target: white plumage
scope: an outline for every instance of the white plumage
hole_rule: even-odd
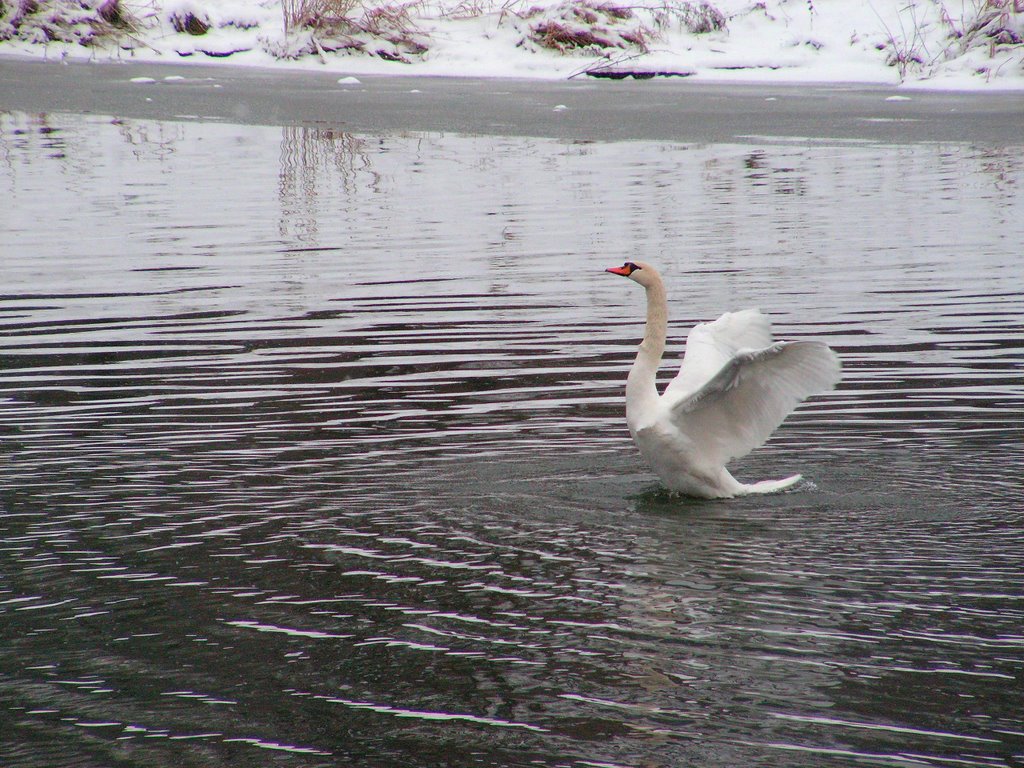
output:
[[[756,308],[727,313],[711,323],[701,323],[690,331],[680,371],[660,395],[654,378],[664,353],[667,331],[667,301],[662,280],[653,266],[642,262],[628,262],[622,267],[606,270],[627,277],[644,286],[647,293],[647,322],[643,342],[628,376],[626,390],[626,415],[630,431],[643,456],[670,490],[707,498],[720,498],[782,490],[800,481],[801,475],[750,484],[739,483],[726,468],[727,462],[745,455],[766,441],[791,411],[808,396],[831,389],[840,380],[840,360],[826,344],[817,341],[773,342],[769,320]]]

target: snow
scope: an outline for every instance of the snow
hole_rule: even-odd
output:
[[[85,33],[81,7],[101,4],[96,0],[74,3],[76,14],[65,29],[54,23],[69,0],[39,0],[40,13],[15,20],[16,10],[0,11],[0,55],[29,55],[49,59],[126,60],[151,63],[192,62],[230,66],[285,67],[338,73],[340,84],[358,82],[357,76],[381,74],[559,79],[599,72],[621,76],[630,73],[685,76],[704,82],[832,82],[901,85],[905,88],[1024,90],[1024,0],[722,0],[712,3],[660,0],[440,0],[352,2],[341,23],[285,30],[282,0],[121,0],[121,7],[135,20],[133,32],[116,36]]]

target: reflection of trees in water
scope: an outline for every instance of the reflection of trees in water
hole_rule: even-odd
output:
[[[1024,174],[1024,156],[1019,145],[1014,147],[970,147],[970,158],[976,166],[978,171],[991,179],[994,189],[999,193],[998,197],[1003,198],[1008,202],[1014,199],[1018,192],[1018,184]]]
[[[807,170],[788,162],[780,162],[771,158],[765,149],[757,149],[746,154],[743,160],[744,176],[753,187],[766,187],[774,194],[803,196],[807,194]]]
[[[161,160],[165,159],[177,151],[176,145],[185,139],[185,125],[181,123],[162,121],[138,121],[117,119],[112,121],[124,141],[131,149],[136,158],[143,159],[151,158]]]
[[[95,155],[85,132],[69,127],[65,121],[46,113],[31,114],[18,112],[0,112],[0,165],[7,171],[0,176],[8,180],[12,195],[18,186],[17,171],[18,166],[28,166],[40,161],[51,161],[55,163],[60,174],[65,178],[68,189],[75,190],[83,188],[83,182],[90,174]]]
[[[17,167],[43,162],[54,162],[69,191],[94,191],[91,187],[97,176],[97,167],[110,153],[107,126],[112,125],[138,161],[153,160],[162,162],[179,150],[177,146],[187,138],[185,124],[162,121],[114,119],[74,115],[70,116],[0,111],[0,164],[7,172],[2,176],[10,181],[12,191],[16,185]],[[172,167],[162,169],[170,173]]]
[[[18,152],[29,149],[46,152],[50,158],[64,158],[64,138],[59,129],[53,125],[50,117],[47,113],[34,114],[0,111],[0,159],[7,168],[12,167]]]
[[[345,132],[330,128],[317,128],[302,126],[287,126],[282,129],[278,191],[280,203],[279,232],[284,237],[293,237],[304,242],[316,242],[318,233],[318,204],[321,197],[328,197],[335,191],[334,184],[338,184],[342,193],[349,196],[356,191],[359,173],[369,174],[371,186],[379,180],[373,170],[365,140]]]
[[[0,175],[0,179],[6,179],[7,183],[3,186],[13,195],[15,184],[15,166],[17,153],[27,143],[24,135],[27,129],[24,124],[33,119],[26,114],[0,111],[0,164],[6,172]],[[47,115],[39,115],[39,120],[45,120]]]
[[[731,247],[720,251],[718,260],[732,264],[747,257],[765,259],[806,249],[808,243],[823,239],[842,244],[856,243],[858,249],[898,249],[908,242],[946,248],[962,236],[961,224],[952,223],[966,216],[979,238],[984,236],[983,220],[1000,227],[1011,220],[1024,170],[1024,160],[1019,147],[970,145],[965,143],[836,144],[799,141],[720,149],[706,154],[698,174],[705,197],[713,203],[708,218],[702,222],[717,243],[728,238]],[[748,221],[731,213],[737,206],[749,208],[752,216]],[[821,258],[822,251],[807,251],[808,258]],[[697,229],[692,236],[699,241],[706,234]],[[920,233],[927,227],[929,238]]]
[[[965,180],[972,177],[991,182],[993,190],[1001,196],[1012,196],[1024,172],[1024,160],[1019,147],[1002,147],[959,144],[941,145],[908,144],[904,145],[867,145],[843,151],[829,151],[829,146],[764,146],[744,152],[739,165],[717,154],[708,160],[703,170],[702,179],[709,191],[730,194],[745,186],[749,191],[784,196],[806,196],[813,191],[812,181],[824,173],[845,182],[856,174],[874,170],[877,180],[877,171],[888,166],[893,170],[887,178],[897,177],[906,185],[921,183],[921,192],[962,190]]]

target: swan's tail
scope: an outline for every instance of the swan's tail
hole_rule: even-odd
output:
[[[765,480],[750,484],[743,484],[743,492],[746,494],[766,494],[773,493],[785,490],[794,486],[802,479],[802,475],[797,474],[787,478],[778,480]]]

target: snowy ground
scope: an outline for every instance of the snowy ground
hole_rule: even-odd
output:
[[[329,0],[0,0],[0,54],[77,59],[220,63],[231,65],[307,68],[339,73],[339,77],[369,74],[407,74],[556,79],[595,73],[677,74],[704,81],[837,82],[898,84],[915,87],[965,89],[1024,89],[1024,0],[766,0],[719,0],[713,4],[675,0],[420,0],[405,2]],[[285,9],[304,4],[315,25],[295,24],[285,31]]]

